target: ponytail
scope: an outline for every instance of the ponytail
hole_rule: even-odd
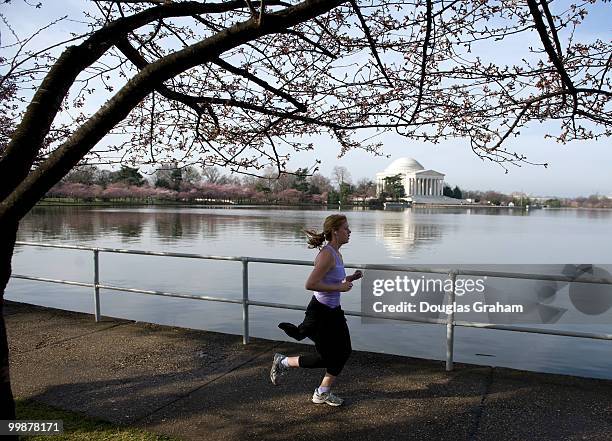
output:
[[[318,233],[314,230],[303,230],[305,234],[306,234],[308,238],[307,243],[308,241],[308,248],[312,249],[313,248],[317,248],[321,249],[322,246],[325,240],[325,234],[323,233]]]
[[[303,230],[308,238],[308,244],[309,248],[321,248],[325,240],[331,241],[332,237],[332,232],[338,230],[347,219],[345,215],[339,214],[334,214],[327,217],[324,222],[323,232],[317,234],[316,230]]]

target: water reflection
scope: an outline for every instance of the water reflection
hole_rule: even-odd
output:
[[[427,214],[440,214],[442,211],[444,214],[479,215],[493,215],[516,216],[525,216],[529,215],[531,211],[515,208],[491,206],[493,207],[475,207],[471,208],[463,207],[446,207],[442,209],[438,208],[410,208],[414,213]],[[532,209],[531,213],[533,213]]]
[[[424,209],[414,212],[410,209],[402,212],[400,216],[391,219],[387,219],[383,222],[376,223],[376,235],[377,239],[382,241],[386,250],[396,259],[412,252],[421,244],[427,242],[441,239],[443,235],[443,230],[442,225],[436,222],[428,221],[427,217],[423,217],[418,215],[430,214],[432,211]]]
[[[610,210],[604,209],[578,209],[574,210],[577,218],[598,219],[604,219],[609,220],[611,214]],[[562,210],[566,212],[569,210]]]
[[[52,239],[59,241],[89,241],[104,235],[115,235],[128,240],[142,237],[144,225],[153,220],[153,215],[135,212],[111,211],[100,211],[75,207],[38,207],[33,209],[21,223],[18,235],[18,240],[38,240],[42,241]]]
[[[451,208],[445,209],[415,208],[397,212],[369,211],[346,211],[354,235],[346,248],[352,262],[378,263],[423,257],[430,261],[442,259],[455,262],[518,263],[527,260],[534,263],[568,263],[584,261],[609,262],[610,227],[611,211],[599,210],[533,210],[528,213],[504,208]],[[82,207],[37,207],[32,210],[20,225],[18,240],[47,241],[70,243],[97,243],[101,246],[136,244],[145,249],[171,245],[176,249],[190,248],[194,251],[205,250],[210,253],[212,245],[221,243],[229,255],[262,255],[279,253],[270,249],[275,245],[286,245],[286,251],[292,245],[305,244],[304,228],[320,229],[323,220],[331,211],[277,209],[213,208],[139,208],[105,209]],[[304,247],[286,252],[311,257]]]
[[[133,243],[146,236],[152,236],[167,244],[176,243],[186,239],[215,239],[229,231],[238,233],[235,237],[245,234],[250,235],[256,234],[267,241],[273,242],[291,237],[293,241],[301,241],[304,237],[303,228],[318,228],[322,220],[314,221],[305,214],[310,212],[290,211],[291,217],[284,215],[285,211],[270,212],[264,216],[246,213],[241,210],[222,214],[218,210],[194,209],[146,209],[93,209],[81,207],[38,207],[33,209],[21,223],[17,240],[45,241],[51,239],[60,242],[85,242],[107,237],[119,238],[123,243]]]
[[[120,236],[128,241],[131,239],[137,239],[141,237],[143,229],[143,225],[142,222],[137,222],[131,221],[124,224],[119,224],[117,227],[117,231]]]
[[[181,213],[163,213],[159,216],[155,216],[155,230],[158,236],[163,239],[164,242],[172,242],[182,238],[184,233],[189,237],[196,236],[200,229],[197,221],[192,217],[194,216],[181,215]]]

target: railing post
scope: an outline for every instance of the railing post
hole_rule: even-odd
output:
[[[243,312],[243,343],[244,345],[248,344],[249,340],[249,313],[248,309],[249,305],[248,286],[248,262],[247,258],[243,258],[242,263],[242,274],[243,278],[242,282],[243,298],[242,306]]]
[[[447,317],[446,334],[446,371],[449,372],[453,370],[453,362],[454,340],[454,309],[451,305],[451,310]],[[449,294],[449,304],[454,306],[455,300],[455,286],[457,274],[454,270],[449,273],[452,283],[452,288]]]
[[[94,308],[95,321],[98,322],[100,321],[100,308],[99,285],[99,252],[98,248],[93,250],[94,264]]]

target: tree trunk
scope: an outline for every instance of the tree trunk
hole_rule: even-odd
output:
[[[6,420],[15,419],[15,406],[11,388],[9,369],[9,351],[8,342],[4,318],[4,295],[5,289],[9,281],[11,273],[11,263],[18,225],[17,220],[0,219],[0,223],[2,227],[0,230],[0,364],[0,420]]]

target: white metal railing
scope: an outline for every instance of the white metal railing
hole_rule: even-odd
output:
[[[135,250],[68,245],[48,244],[17,241],[15,245],[92,251],[93,255],[94,272],[93,283],[80,282],[13,274],[12,278],[63,284],[94,288],[94,314],[96,322],[100,320],[100,289],[120,291],[161,296],[241,304],[243,316],[243,345],[249,342],[249,305],[283,309],[306,310],[304,306],[249,300],[248,263],[284,264],[289,265],[313,266],[313,262],[307,261],[249,257],[221,256]],[[99,280],[99,256],[100,252],[141,255],[242,262],[242,300],[131,288],[101,284]],[[606,340],[612,340],[612,334],[570,331],[462,321],[455,320],[453,311],[449,314],[446,320],[423,318],[390,318],[354,311],[344,311],[345,315],[390,320],[446,325],[446,370],[450,372],[453,368],[454,331],[455,326],[492,329],[520,332],[562,336]],[[458,276],[483,276],[516,279],[524,279],[601,284],[612,285],[612,278],[575,278],[566,276],[530,274],[444,268],[400,267],[393,265],[371,264],[344,264],[347,268],[412,272],[448,275],[451,279],[453,288],[449,293],[449,304],[455,303],[455,281]]]

